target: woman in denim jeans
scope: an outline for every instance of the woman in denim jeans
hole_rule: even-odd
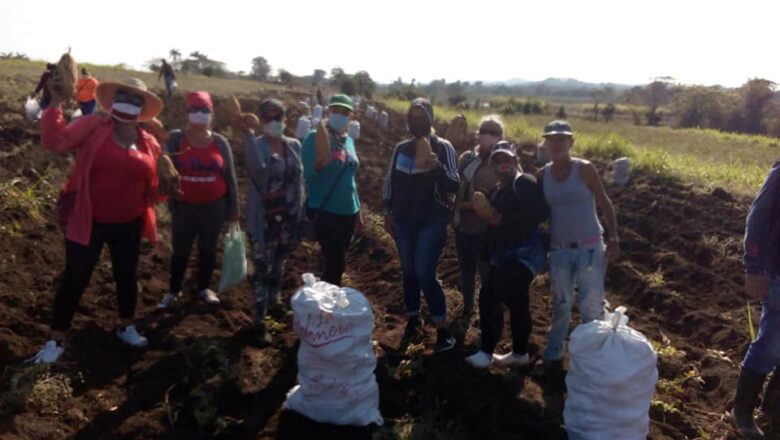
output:
[[[761,429],[757,427],[753,418],[754,410],[759,406],[759,396],[769,373],[773,372],[765,392],[761,409],[771,424],[773,439],[780,437],[780,222],[780,199],[777,194],[780,189],[780,162],[776,162],[752,205],[748,214],[745,235],[745,250],[744,261],[746,270],[745,289],[749,300],[764,303],[757,338],[750,345],[743,361],[738,382],[732,416],[736,425],[745,437],[752,439],[765,439]]]
[[[400,143],[395,147],[384,188],[385,228],[395,239],[402,266],[404,297],[408,321],[402,343],[404,345],[420,334],[421,329],[420,312],[420,290],[424,293],[433,321],[437,328],[436,352],[452,349],[455,345],[455,338],[446,326],[446,303],[444,293],[435,273],[440,255],[446,241],[447,228],[452,212],[451,196],[459,187],[456,152],[450,142],[433,134],[432,127],[434,121],[432,104],[424,98],[417,98],[412,103],[407,115],[408,125],[414,138]]]
[[[553,313],[546,347],[543,352],[544,370],[560,369],[564,353],[564,342],[568,334],[575,284],[577,288],[580,314],[584,323],[603,317],[604,291],[604,277],[607,262],[617,259],[620,252],[614,208],[605,191],[597,171],[590,162],[569,156],[574,142],[573,130],[566,121],[552,121],[544,128],[544,136],[551,160],[540,173],[546,200],[550,208],[550,231],[551,235],[550,270],[553,298]],[[596,210],[597,204],[606,218],[609,238],[605,247],[602,236],[603,232]]]

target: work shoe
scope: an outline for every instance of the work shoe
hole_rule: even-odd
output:
[[[410,316],[407,321],[407,322],[401,341],[401,349],[412,343],[417,343],[423,339],[423,326],[422,321],[419,315],[414,316]]]
[[[734,405],[731,415],[734,423],[743,436],[751,440],[765,440],[764,432],[757,426],[753,417],[754,411],[758,405],[760,395],[767,375],[753,373],[742,368],[740,372],[735,398]]]
[[[493,361],[493,356],[490,354],[481,350],[470,356],[465,359],[468,364],[477,369],[483,370],[489,368]]]
[[[163,297],[159,304],[157,305],[157,309],[166,309],[174,303],[181,297],[182,293],[178,292],[177,294],[170,293],[166,293]]]
[[[437,329],[437,337],[434,352],[438,353],[450,350],[454,348],[456,344],[456,339],[448,328],[442,327]]]
[[[46,342],[46,343],[36,355],[26,361],[38,364],[42,363],[46,364],[53,363],[57,361],[64,351],[64,347],[55,340],[50,340]]]
[[[199,292],[199,298],[205,302],[210,305],[216,305],[220,304],[220,300],[216,293],[210,289],[204,289]]]
[[[493,359],[497,365],[505,367],[522,367],[527,365],[531,362],[528,354],[521,354],[510,352],[502,355],[500,354],[494,354]]]
[[[134,347],[146,347],[148,344],[148,340],[137,332],[135,325],[129,325],[116,331],[116,333],[119,339],[125,343]]]

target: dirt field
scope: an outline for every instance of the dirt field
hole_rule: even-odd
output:
[[[375,121],[362,120],[363,135],[357,143],[361,161],[358,183],[368,222],[367,233],[355,240],[349,255],[346,283],[364,292],[374,305],[381,411],[387,422],[382,429],[340,428],[320,425],[280,409],[286,393],[295,383],[297,346],[290,313],[278,312],[272,318],[276,344],[263,350],[250,347],[246,333],[251,317],[248,282],[223,297],[222,307],[212,309],[195,300],[191,281],[184,300],[163,313],[154,309],[167,287],[169,224],[161,206],[161,245],[145,248],[139,272],[141,291],[138,308],[142,332],[150,338],[150,347],[142,351],[120,347],[113,333],[117,312],[109,261],[102,258],[79,308],[63,360],[50,368],[23,364],[47,340],[53,285],[64,265],[64,242],[53,220],[53,199],[73,159],[41,150],[38,125],[24,121],[16,94],[0,95],[0,329],[0,439],[15,439],[258,438],[321,439],[325,438],[432,439],[565,439],[562,416],[565,388],[562,380],[533,378],[529,370],[474,372],[462,360],[475,349],[476,320],[462,347],[443,355],[430,354],[435,331],[428,329],[429,347],[425,353],[400,353],[397,349],[404,324],[399,265],[393,243],[377,223],[382,182],[393,144],[406,136],[403,116],[391,114],[391,129],[380,129]],[[627,305],[633,326],[655,342],[659,351],[660,380],[651,412],[651,439],[736,439],[724,416],[730,406],[740,360],[748,342],[746,310],[742,296],[741,239],[748,200],[676,181],[636,174],[628,188],[608,188],[617,209],[624,256],[607,271],[607,297],[613,305]],[[544,275],[534,282],[531,305],[534,324],[531,347],[535,353],[543,345],[550,314],[549,283]],[[318,269],[318,249],[307,242],[296,252],[285,279],[284,298],[289,300],[304,272]],[[438,270],[447,291],[450,317],[459,314],[458,271],[453,241],[450,237]],[[183,121],[183,100],[178,96],[168,105],[162,119],[171,128]],[[0,83],[16,81],[25,86],[33,80],[0,77]],[[238,156],[242,193],[246,190],[242,159]],[[498,350],[508,349],[507,331]],[[245,98],[245,106],[258,101],[258,96]]]

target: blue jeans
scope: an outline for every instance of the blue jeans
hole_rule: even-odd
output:
[[[460,288],[464,304],[464,314],[470,315],[473,310],[475,302],[475,291],[476,275],[481,262],[485,261],[486,247],[486,234],[470,234],[456,231],[455,236],[457,254],[460,272]],[[482,282],[484,283],[486,277],[481,275],[486,271],[480,271]]]
[[[448,219],[440,218],[429,220],[411,220],[394,218],[395,238],[401,262],[405,305],[407,316],[419,315],[421,303],[420,292],[424,293],[432,319],[437,324],[444,323],[446,316],[446,302],[443,290],[436,276],[437,265],[446,240]]]
[[[84,115],[85,116],[94,113],[96,105],[96,100],[92,100],[83,102],[78,102],[80,108],[83,116]]]
[[[548,361],[554,361],[562,359],[564,354],[564,342],[568,334],[572,308],[574,300],[574,289],[576,284],[578,292],[579,309],[583,323],[602,318],[605,297],[604,288],[604,278],[606,266],[605,253],[605,247],[601,241],[593,245],[572,249],[554,249],[550,251],[550,277],[552,286],[553,304],[553,312],[546,346],[543,353],[543,360]]]
[[[173,77],[165,76],[164,80],[166,85],[167,95],[169,97],[171,97],[174,91],[175,91],[174,84],[175,79]]]
[[[767,374],[780,364],[780,280],[772,276],[769,282],[769,290],[768,295],[764,301],[757,339],[751,343],[743,360],[743,368],[757,374]]]

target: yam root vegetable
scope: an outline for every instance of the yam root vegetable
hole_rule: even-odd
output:
[[[484,219],[489,219],[494,216],[495,212],[492,206],[487,198],[484,193],[480,191],[476,191],[473,195],[472,200],[472,207],[476,214],[480,217]]]
[[[432,151],[430,142],[426,137],[415,139],[416,149],[415,163],[418,167],[424,169],[432,168],[437,163],[437,156]]]
[[[163,195],[170,196],[174,195],[179,192],[180,176],[170,157],[166,154],[161,154],[157,160],[157,171],[159,184],[158,188],[158,192]]]
[[[160,120],[156,118],[152,118],[150,121],[146,121],[141,124],[143,128],[155,137],[159,142],[163,142],[167,140],[168,134]]]
[[[242,112],[240,104],[235,96],[232,96],[225,101],[222,106],[233,126],[244,132],[249,129],[256,129],[260,127],[260,123],[259,119],[255,114]]]
[[[76,84],[78,77],[77,65],[74,59],[70,54],[70,48],[67,53],[63,54],[60,59],[57,66],[57,74],[61,88],[61,98],[66,99],[74,97],[76,93]]]
[[[260,127],[260,123],[259,119],[255,114],[251,113],[243,113],[242,116],[242,120],[243,122],[248,128],[252,129],[256,129]]]
[[[330,145],[330,139],[325,120],[321,120],[317,125],[316,129],[315,140],[316,159],[315,160],[315,168],[319,170],[325,167],[329,161],[331,156]]]

